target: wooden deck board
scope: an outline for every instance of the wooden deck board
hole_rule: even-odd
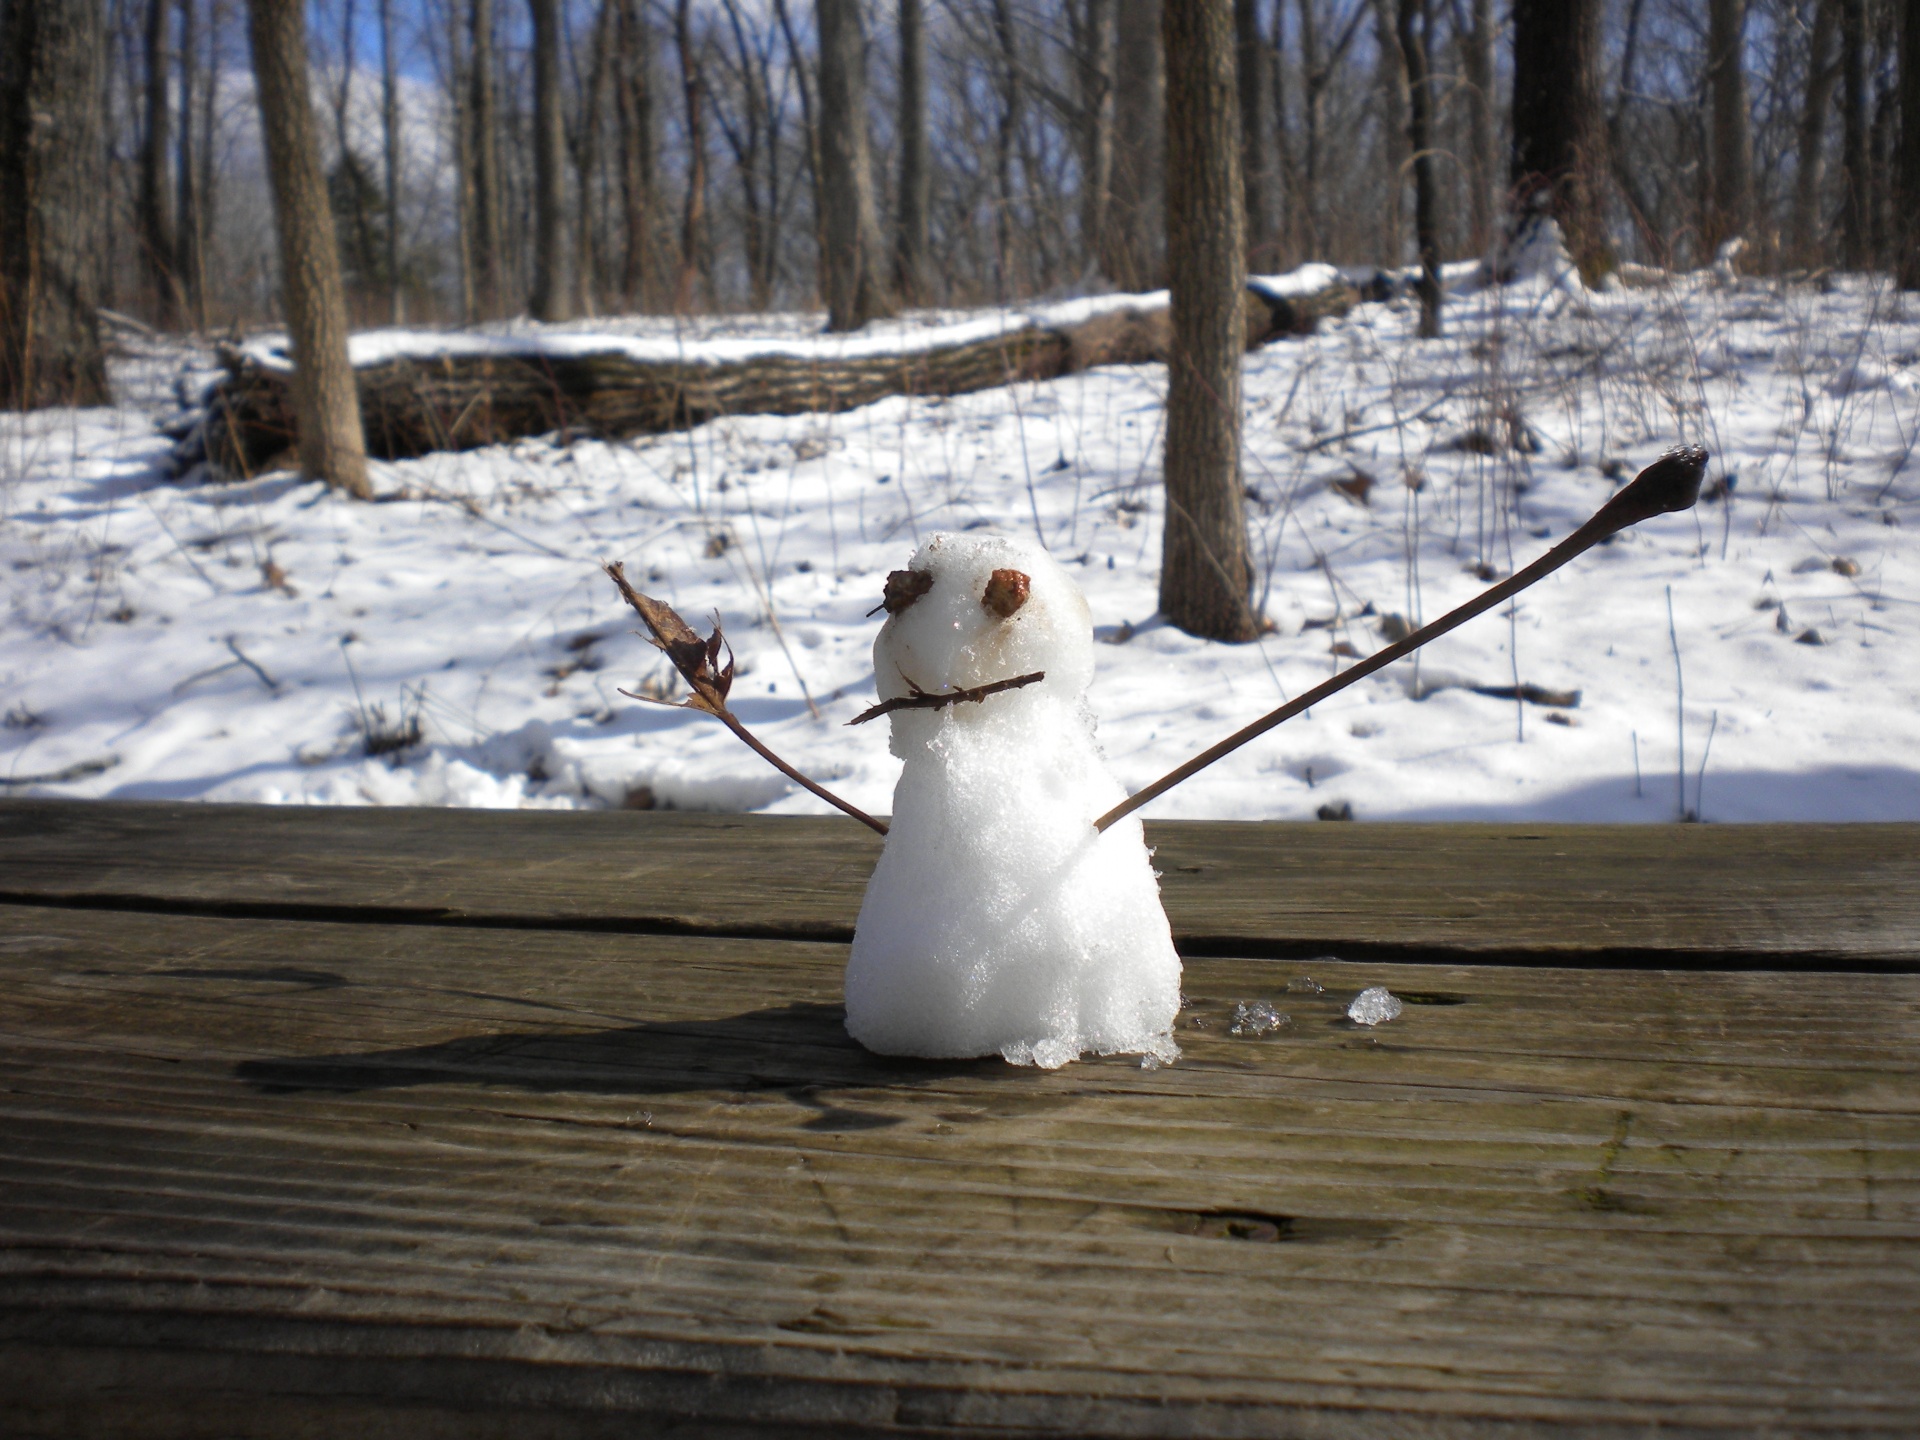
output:
[[[1308,957],[1327,950],[1382,958],[1449,957],[1524,961],[1548,955],[1563,963],[1785,964],[1920,969],[1920,825],[1746,826],[1446,826],[1149,822],[1169,916],[1184,952]],[[143,804],[0,801],[0,902],[167,909],[329,919],[344,911],[394,921],[848,939],[879,840],[852,820],[647,813],[519,813]]]
[[[579,829],[484,816],[2,806],[0,925],[0,1390],[18,1434],[500,1436],[805,1433],[1354,1436],[1911,1434],[1920,1429],[1920,997],[1905,826],[1839,831],[1502,832],[1311,826],[1164,830],[1162,866],[1198,865],[1183,931],[1249,953],[1189,956],[1179,1063],[1153,1071],[1118,1057],[1041,1073],[992,1062],[910,1063],[867,1056],[840,1029],[841,944],[725,932],[769,890],[797,929],[846,924],[871,845],[837,824],[611,815]],[[1572,964],[1478,964],[1471,937],[1433,945],[1416,929],[1400,873],[1458,892],[1459,918],[1495,894],[1534,894],[1535,914],[1492,918],[1500,959],[1528,945]],[[1653,905],[1620,936],[1573,901],[1552,909],[1552,871],[1676,897],[1730,859],[1745,868],[1687,918]],[[1405,959],[1289,960],[1271,931],[1295,902],[1353,953],[1406,951]],[[1344,1020],[1344,1001],[1377,982],[1415,1002],[1375,1033]],[[1269,998],[1294,1022],[1261,1040],[1227,1033],[1234,1001]],[[1658,968],[1712,963],[1717,932],[1775,968]],[[1819,942],[1819,911],[1855,906],[1846,944]],[[1768,927],[1734,913],[1758,892],[1781,897]]]

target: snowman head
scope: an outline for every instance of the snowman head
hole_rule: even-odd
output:
[[[904,571],[894,571],[887,581],[885,604],[888,614],[873,648],[877,688],[882,700],[907,696],[916,688],[929,693],[971,688],[1042,670],[1046,680],[1019,693],[1078,701],[1093,678],[1091,615],[1083,594],[1061,566],[1034,542],[1001,536],[939,534],[926,541]],[[954,708],[961,713],[982,708],[969,705]]]

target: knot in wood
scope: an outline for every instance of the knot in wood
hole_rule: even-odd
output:
[[[883,607],[889,615],[900,614],[932,589],[934,578],[930,571],[898,570],[889,573],[884,588]]]
[[[1001,619],[1009,618],[1026,603],[1030,592],[1030,577],[1019,570],[1002,568],[992,572],[982,597],[983,606]]]

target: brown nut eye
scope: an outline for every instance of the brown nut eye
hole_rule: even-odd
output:
[[[884,589],[883,607],[889,615],[898,615],[933,588],[934,580],[932,573],[909,570],[895,570],[888,575]]]
[[[997,569],[992,572],[982,597],[983,606],[1001,619],[1009,618],[1027,602],[1030,591],[1030,578],[1025,573],[1012,569]]]

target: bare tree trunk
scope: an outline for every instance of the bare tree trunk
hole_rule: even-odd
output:
[[[476,314],[483,319],[499,318],[507,308],[503,268],[504,224],[493,12],[492,0],[471,0],[469,66],[470,95],[468,107],[470,144],[472,220],[469,248]]]
[[[1494,21],[1492,0],[1472,0],[1472,21],[1460,36],[1468,115],[1469,248],[1474,255],[1485,256],[1492,246],[1496,211],[1493,192],[1497,181],[1495,106]]]
[[[556,322],[571,319],[575,312],[571,254],[565,242],[566,178],[567,164],[564,112],[561,88],[561,45],[559,0],[530,0],[535,111],[533,140],[535,228],[530,312],[537,321]]]
[[[1703,237],[1706,252],[1711,255],[1722,242],[1746,234],[1751,224],[1751,180],[1752,150],[1743,49],[1748,0],[1709,0],[1708,80],[1712,114],[1712,202]]]
[[[773,101],[762,84],[763,72],[756,63],[755,45],[749,38],[740,0],[722,0],[734,45],[733,75],[740,102],[739,113],[731,114],[724,103],[715,106],[715,117],[734,156],[741,187],[741,235],[752,309],[765,312],[770,306],[778,238],[774,231],[778,195],[770,155],[768,184],[762,189],[761,157],[776,147],[770,132]]]
[[[110,403],[96,311],[102,189],[104,28],[100,0],[9,0],[0,6],[0,408],[28,409],[59,405],[89,406]]]
[[[1303,83],[1302,108],[1303,147],[1302,170],[1302,189],[1299,200],[1306,253],[1316,259],[1325,253],[1325,238],[1321,220],[1320,174],[1321,170],[1321,134],[1323,126],[1323,99],[1327,73],[1322,58],[1314,0],[1298,0],[1300,48]]]
[[[357,66],[357,25],[355,0],[345,0],[342,10],[342,66],[333,106],[335,121],[339,193],[335,195],[336,219],[345,218],[350,230],[350,246],[343,267],[343,283],[350,290],[357,285],[363,292],[374,281],[378,267],[366,190],[370,181],[353,146],[349,123],[352,88]],[[337,215],[338,204],[344,199],[346,216]]]
[[[1001,77],[1001,113],[996,132],[995,157],[995,278],[997,298],[1004,304],[1019,288],[1012,274],[1015,209],[1013,159],[1022,119],[1022,98],[1015,33],[1009,0],[992,0],[993,28],[1000,61]]]
[[[1827,117],[1841,69],[1832,54],[1837,27],[1840,0],[1819,0],[1810,39],[1807,89],[1798,132],[1796,177],[1790,231],[1792,252],[1797,264],[1812,264],[1821,247],[1817,239],[1819,203],[1825,156]]]
[[[1541,212],[1557,219],[1582,276],[1591,284],[1613,268],[1616,260],[1605,226],[1607,151],[1599,80],[1600,0],[1516,0],[1514,11],[1514,61],[1512,182],[1521,218]]]
[[[1080,171],[1079,218],[1082,269],[1087,272],[1097,269],[1102,254],[1112,180],[1114,121],[1114,0],[1069,0],[1068,15],[1074,68],[1075,138]]]
[[[929,292],[927,268],[931,195],[931,168],[927,122],[927,87],[923,0],[898,0],[899,54],[899,87],[897,125],[899,168],[894,257],[894,280],[899,296],[908,303],[925,303]]]
[[[1398,0],[1397,37],[1408,80],[1408,136],[1412,151],[1415,188],[1415,232],[1421,271],[1417,287],[1421,309],[1418,334],[1423,338],[1437,338],[1440,334],[1441,287],[1439,277],[1439,184],[1433,146],[1433,115],[1435,103],[1431,81],[1430,48],[1431,13],[1429,0]]]
[[[705,80],[693,40],[689,0],[677,0],[674,15],[675,42],[681,70],[688,150],[688,168],[680,235],[680,257],[674,293],[674,312],[688,314],[694,306],[696,286],[703,271],[702,261],[705,238],[706,146],[704,120]]]
[[[616,98],[623,225],[625,232],[621,285],[623,300],[630,307],[648,308],[658,291],[654,255],[654,169],[651,35],[643,9],[636,0],[614,0],[618,7],[616,31],[619,60]]]
[[[1866,0],[1841,0],[1840,26],[1843,124],[1843,202],[1841,216],[1843,260],[1848,269],[1865,269],[1871,262],[1870,220],[1871,194],[1867,106],[1867,27]]]
[[[576,189],[575,278],[581,314],[598,314],[597,297],[601,287],[596,252],[596,232],[593,200],[597,173],[600,168],[603,116],[608,77],[614,63],[612,39],[614,0],[600,0],[593,25],[587,86],[580,117],[575,154]]]
[[[199,65],[195,0],[179,0],[178,115],[175,156],[174,250],[171,263],[184,322],[204,330],[205,316],[200,280],[201,268],[200,254],[201,228],[194,144],[194,101],[199,92],[197,76]]]
[[[1901,121],[1899,188],[1896,231],[1899,248],[1896,260],[1897,281],[1903,289],[1920,290],[1920,0],[1904,0],[1899,46],[1899,98]]]
[[[382,52],[382,119],[384,146],[384,197],[386,212],[384,269],[388,295],[388,321],[397,326],[403,319],[403,299],[400,268],[400,183],[401,153],[397,83],[397,58],[394,40],[392,0],[379,0],[379,18]]]
[[[1250,266],[1273,269],[1277,254],[1276,168],[1274,143],[1268,118],[1272,111],[1265,40],[1260,28],[1259,0],[1234,0],[1241,153]]]
[[[1248,642],[1261,632],[1251,599],[1252,581],[1240,470],[1241,359],[1245,345],[1245,241],[1232,0],[1169,0],[1162,13],[1166,82],[1167,191],[1166,220],[1172,327],[1164,466],[1166,509],[1159,597],[1161,612],[1178,628],[1207,638]]]
[[[1105,236],[1104,273],[1123,290],[1140,291],[1157,288],[1164,274],[1166,144],[1165,139],[1165,72],[1163,60],[1161,0],[1118,0],[1115,61],[1116,112],[1112,182]]]
[[[228,13],[226,0],[211,0],[207,28],[207,52],[202,74],[197,164],[196,238],[191,282],[195,298],[195,324],[204,331],[209,324],[207,266],[217,220],[219,171],[216,164],[216,126],[218,117],[220,38],[226,31]]]
[[[829,331],[857,330],[871,319],[895,313],[895,305],[886,283],[868,139],[864,46],[857,0],[817,0],[821,163],[821,202],[824,213],[826,292]]]
[[[302,471],[359,498],[371,498],[356,388],[347,353],[348,326],[339,259],[310,101],[306,57],[307,35],[303,0],[250,0],[250,36],[256,92],[272,187],[286,309],[295,366],[293,389]]]
[[[1398,265],[1404,254],[1404,205],[1408,174],[1408,75],[1398,40],[1395,0],[1372,0],[1377,52],[1376,84],[1379,97],[1382,133],[1381,160],[1382,177],[1388,199],[1379,219],[1379,238],[1376,252],[1384,263]]]
[[[171,66],[167,33],[172,0],[147,0],[145,31],[145,123],[139,159],[137,204],[143,269],[152,288],[155,319],[164,329],[177,323],[179,315],[178,294],[173,264],[177,249],[171,214],[168,180],[169,127],[168,78]]]

